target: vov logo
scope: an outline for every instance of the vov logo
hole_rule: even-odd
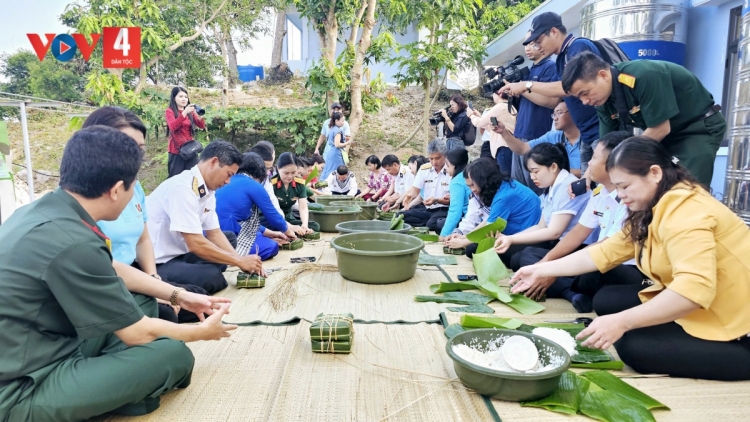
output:
[[[100,38],[102,38],[103,50],[103,68],[140,68],[141,62],[141,49],[140,36],[141,31],[139,27],[103,27],[103,34],[89,34],[92,41],[89,43],[83,34],[45,34],[46,44],[38,34],[26,34],[39,60],[43,61],[47,52],[51,50],[52,54],[58,61],[65,62],[73,59],[79,49],[85,61],[88,61]]]

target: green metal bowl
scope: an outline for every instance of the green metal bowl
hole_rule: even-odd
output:
[[[532,334],[513,330],[491,329],[472,329],[459,334],[451,338],[446,345],[446,352],[454,362],[454,369],[463,384],[480,394],[507,401],[524,401],[535,400],[549,395],[557,388],[561,375],[567,371],[571,364],[570,358],[566,351],[559,345],[542,337]],[[563,357],[563,364],[550,371],[535,373],[518,373],[501,371],[483,367],[464,360],[453,351],[453,345],[463,344],[478,348],[487,347],[488,342],[493,341],[501,336],[512,336],[517,335],[526,337],[533,341],[538,349],[541,362],[547,364],[551,356],[557,355]]]
[[[358,206],[363,210],[360,214],[359,220],[374,220],[377,216],[377,209],[378,205],[376,202],[358,201],[334,201],[330,203],[330,205],[341,206]]]
[[[380,232],[405,233],[411,230],[411,226],[405,223],[403,229],[397,230],[390,230],[390,221],[361,221],[353,221],[340,223],[335,226],[339,233],[344,234],[369,231]]]
[[[325,205],[330,205],[331,202],[336,201],[347,201],[350,197],[342,195],[322,195],[318,196],[315,196],[315,202],[322,205],[327,206]]]
[[[339,236],[331,240],[331,245],[336,251],[338,266],[341,275],[348,280],[368,284],[390,284],[406,281],[413,277],[416,270],[420,251],[424,248],[424,242],[418,238],[400,233],[370,232],[358,232]]]
[[[336,226],[338,223],[357,220],[361,212],[361,208],[354,206],[332,206],[325,206],[323,210],[318,210],[310,209],[309,212],[310,220],[317,222],[320,226],[320,232],[326,232],[333,233],[337,232]]]

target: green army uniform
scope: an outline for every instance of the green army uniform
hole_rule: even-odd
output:
[[[0,227],[0,241],[5,250],[0,256],[0,291],[0,360],[0,421],[58,421],[83,420],[109,412],[131,415],[143,414],[158,408],[160,395],[174,388],[188,386],[194,362],[192,354],[183,342],[162,337],[141,346],[128,347],[113,333],[139,322],[146,313],[155,316],[155,300],[142,295],[131,295],[113,269],[109,243],[90,216],[73,197],[60,188],[17,211]]]
[[[698,181],[709,187],[712,178],[715,158],[726,131],[726,123],[723,115],[712,108],[714,101],[712,96],[695,76],[684,67],[665,61],[638,60],[614,64],[620,73],[617,79],[613,78],[613,89],[609,99],[603,106],[597,107],[600,124],[600,136],[619,129],[620,122],[615,100],[618,90],[617,83],[621,86],[631,121],[625,123],[644,130],[669,120],[671,131],[661,142]]]
[[[295,180],[291,182],[287,190],[285,189],[283,183],[278,177],[273,177],[270,182],[273,185],[274,193],[278,200],[281,209],[287,222],[294,225],[301,225],[302,221],[294,216],[292,208],[299,198],[307,199],[307,188],[304,183],[300,183]],[[316,232],[320,232],[320,225],[308,218],[308,228]]]

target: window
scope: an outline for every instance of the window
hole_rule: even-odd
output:
[[[287,41],[287,61],[302,60],[302,34],[300,29],[295,23],[288,19],[287,19],[286,23],[287,29],[287,33],[286,37]]]
[[[725,70],[722,103],[722,110],[725,117],[729,120],[730,114],[730,109],[734,104],[736,93],[736,84],[735,80],[739,65],[738,60],[738,48],[741,36],[741,7],[730,9],[730,17],[727,50],[727,56],[725,62]],[[725,138],[720,146],[727,146],[729,141]]]

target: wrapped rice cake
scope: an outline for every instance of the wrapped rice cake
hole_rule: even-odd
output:
[[[292,250],[292,251],[300,249],[304,246],[304,241],[299,238],[285,245],[281,245],[280,248],[282,250]]]
[[[300,237],[304,240],[309,240],[307,241],[314,240],[319,240],[320,238],[320,232],[314,232],[307,234]]]
[[[324,353],[347,354],[351,352],[353,341],[353,339],[348,341],[326,341],[312,340],[312,351],[316,353]]]
[[[238,272],[237,279],[236,288],[261,288],[265,286],[265,277],[261,276],[258,274],[251,274],[244,272]]]
[[[319,314],[310,327],[310,335],[312,340],[316,341],[350,341],[353,336],[353,315],[349,313],[345,314]]]

